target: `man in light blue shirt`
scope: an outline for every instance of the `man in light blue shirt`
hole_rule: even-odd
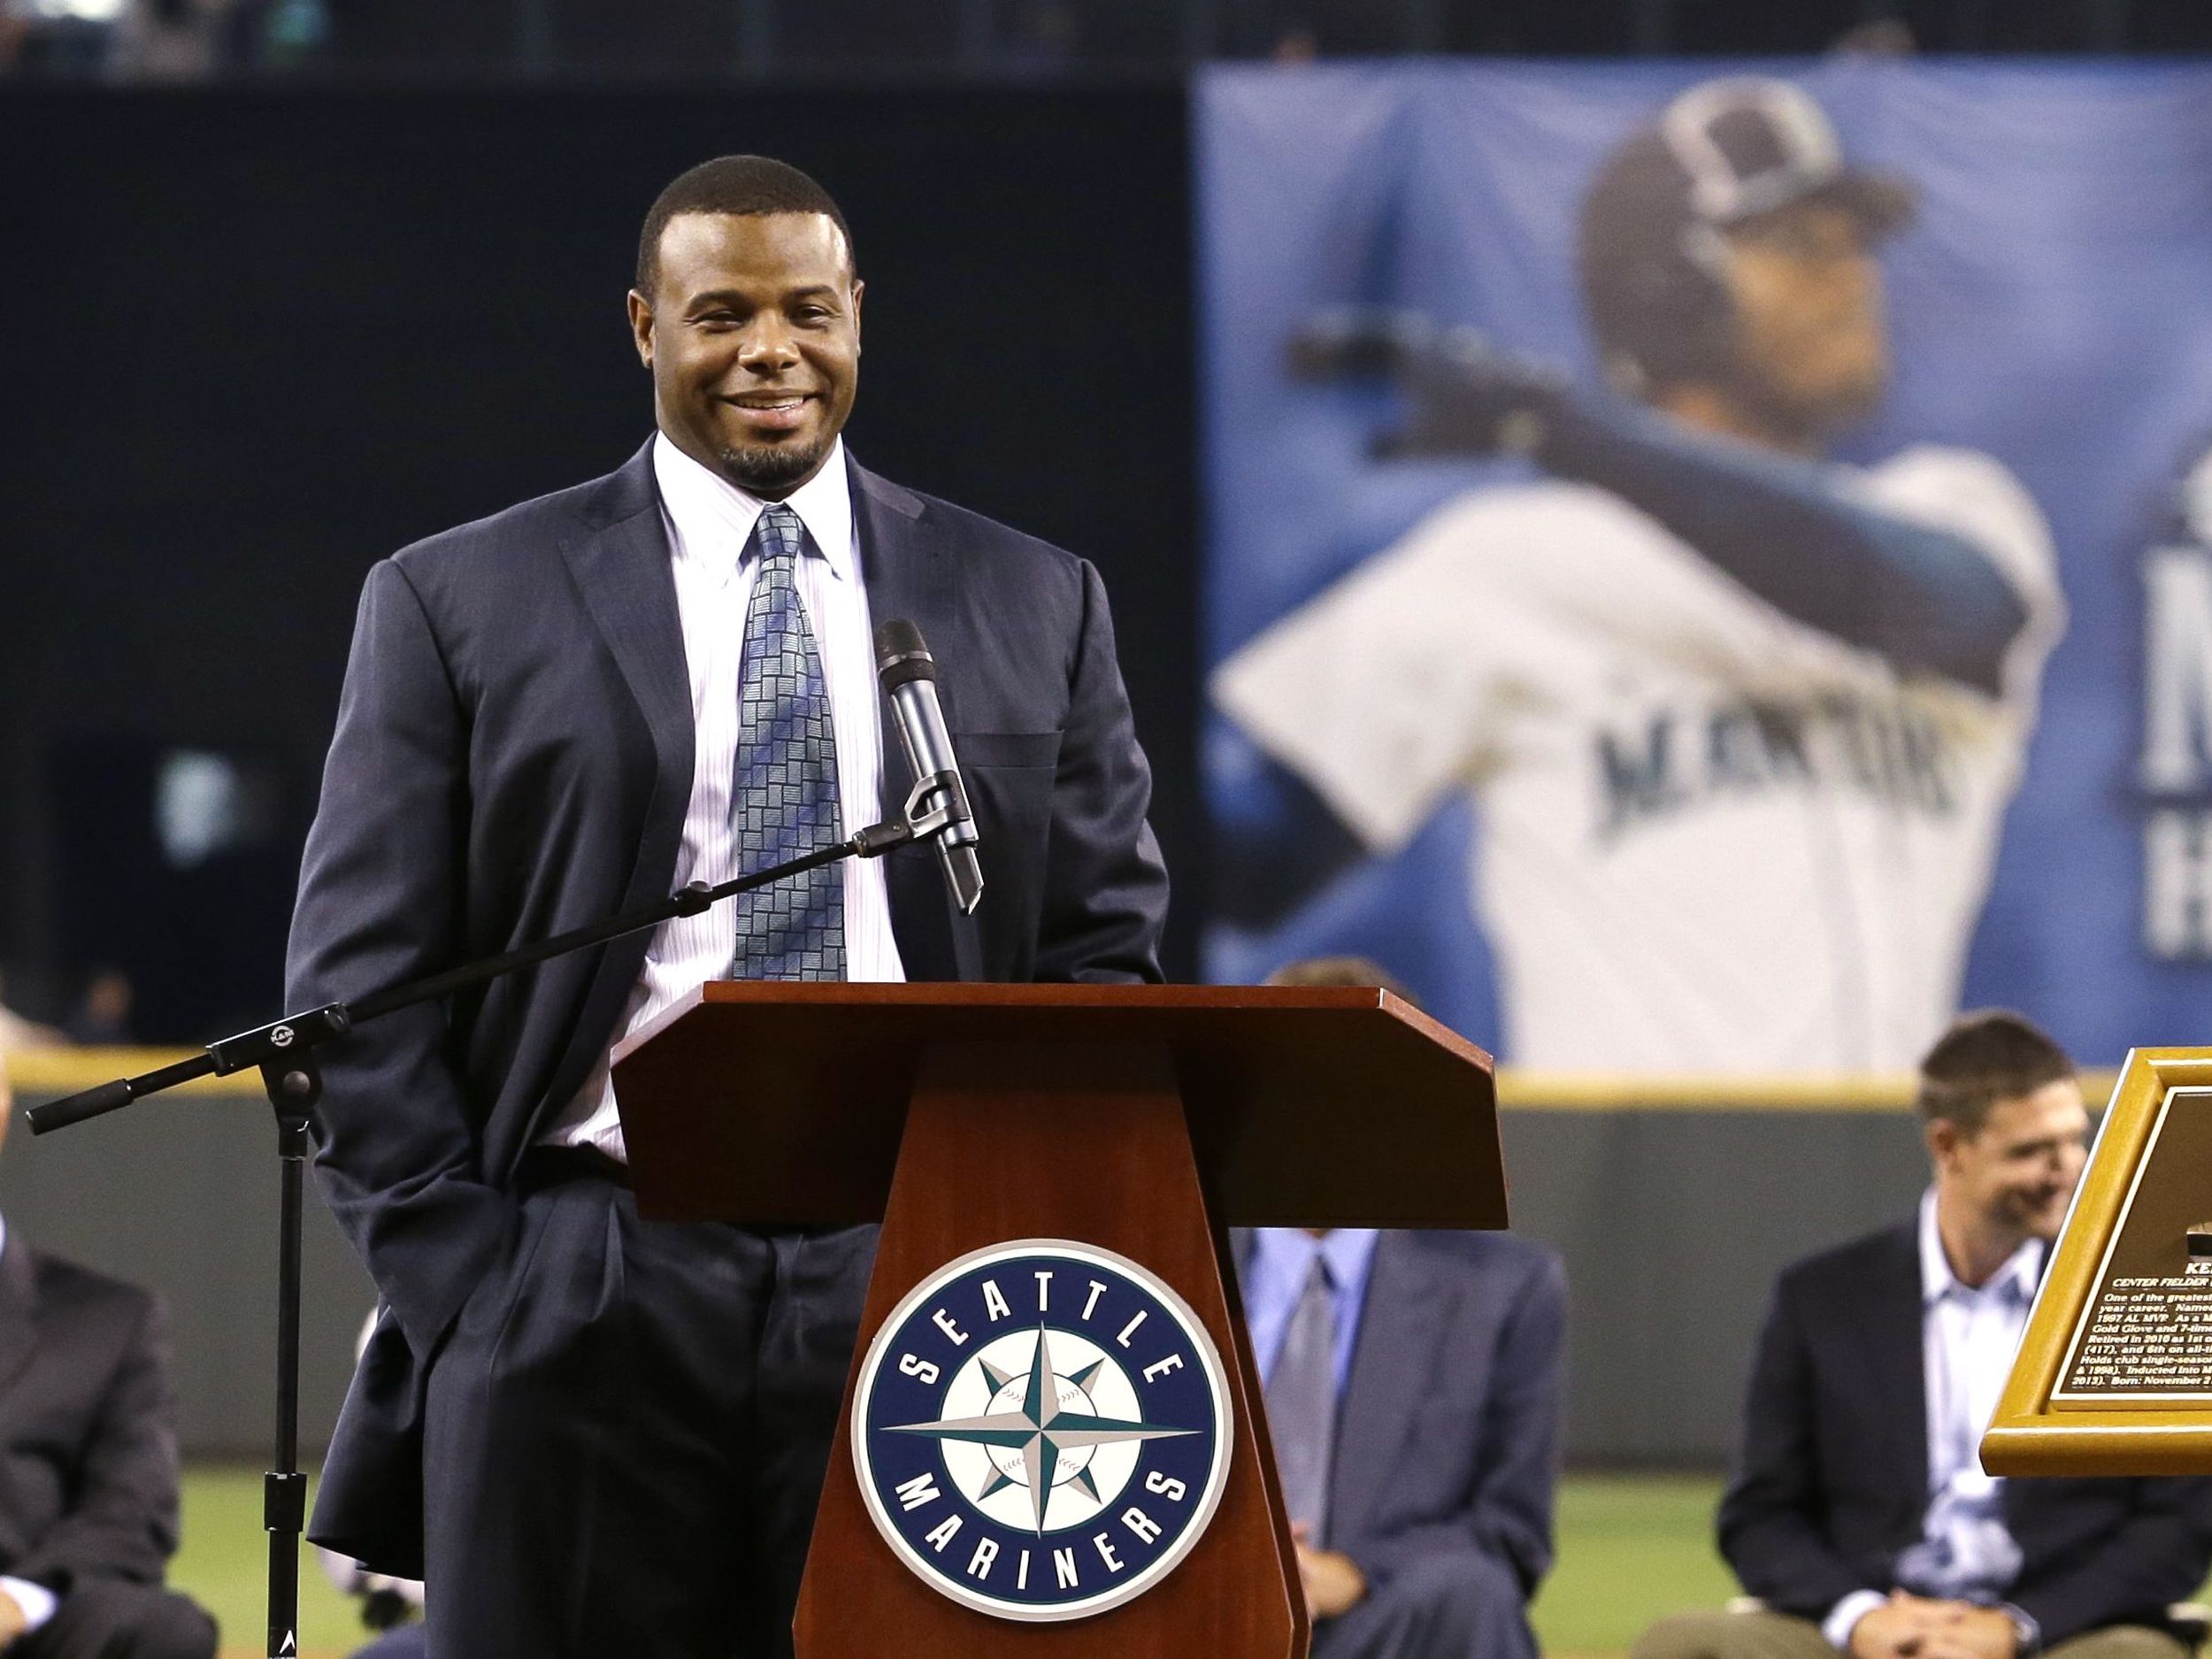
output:
[[[2212,1564],[2212,1481],[2189,1479],[2001,1479],[1982,1470],[1978,1448],[2012,1362],[2046,1258],[2083,1169],[2089,1120],[2071,1061],[2051,1038],[2017,1014],[1992,1010],[1960,1018],[1924,1059],[1918,1100],[1934,1178],[1911,1220],[1813,1256],[1782,1273],[1755,1363],[1740,1455],[1718,1517],[1722,1551],[1763,1611],[1691,1613],[1661,1621],[1639,1641],[1631,1659],[2185,1659],[2185,1647],[2166,1626],[2167,1605],[2193,1594]]]

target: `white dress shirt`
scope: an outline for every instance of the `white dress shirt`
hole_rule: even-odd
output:
[[[749,538],[767,502],[733,486],[687,455],[663,434],[655,439],[652,457],[668,537],[693,703],[695,739],[695,771],[673,884],[718,883],[742,872],[752,852],[735,844],[730,814],[739,730],[741,648],[757,563]],[[880,804],[882,741],[870,614],[862,579],[846,457],[840,439],[819,472],[787,500],[809,533],[810,543],[797,565],[796,586],[822,660],[834,735],[842,826],[846,833],[875,822]],[[627,1037],[705,981],[727,975],[736,943],[734,911],[726,903],[657,927],[617,1036]],[[851,859],[842,864],[848,980],[896,982],[905,978],[892,930],[887,889],[880,861]],[[618,1159],[626,1157],[608,1066],[603,1057],[546,1140],[550,1144],[594,1147]]]
[[[1959,1281],[1949,1264],[1938,1225],[1933,1188],[1924,1194],[1918,1211],[1929,1496],[1921,1541],[1902,1553],[1895,1569],[1899,1587],[1926,1597],[1999,1605],[2018,1574],[2022,1554],[2004,1525],[2001,1479],[1983,1471],[1978,1451],[2024,1334],[2046,1247],[2039,1240],[2027,1240],[1979,1288]],[[1886,1598],[1870,1589],[1844,1598],[1823,1624],[1832,1644],[1846,1650],[1857,1621]],[[2033,1629],[2023,1613],[2005,1608],[2023,1628],[2024,1650],[2033,1643]]]

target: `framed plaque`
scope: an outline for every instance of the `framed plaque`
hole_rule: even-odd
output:
[[[2212,1474],[2212,1048],[2154,1048],[2132,1051],[2122,1072],[2029,1319],[2023,1343],[1981,1449],[1984,1467],[1998,1475]]]

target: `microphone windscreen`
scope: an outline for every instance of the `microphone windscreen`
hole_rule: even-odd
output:
[[[933,660],[918,628],[910,620],[895,619],[881,624],[875,632],[875,655],[879,680],[886,693],[918,680],[935,680],[936,672]]]
[[[134,1098],[127,1079],[116,1079],[64,1099],[45,1102],[29,1109],[26,1115],[34,1135],[65,1127],[129,1105]]]

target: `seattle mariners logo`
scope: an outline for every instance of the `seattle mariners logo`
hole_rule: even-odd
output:
[[[1025,1240],[992,1247],[952,1262],[913,1288],[872,1342],[856,1394],[851,1436],[858,1479],[871,1517],[898,1557],[941,1594],[989,1615],[1049,1622],[1094,1615],[1144,1594],[1172,1571],[1202,1534],[1218,1502],[1230,1460],[1230,1403],[1219,1355],[1194,1314],[1168,1286],[1126,1257],[1069,1240]]]

